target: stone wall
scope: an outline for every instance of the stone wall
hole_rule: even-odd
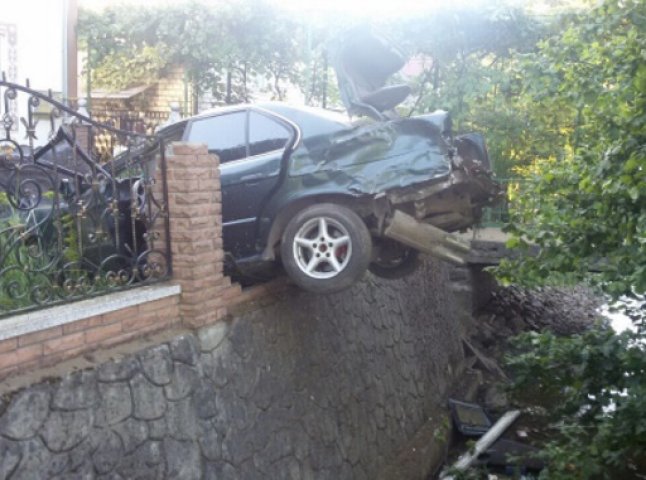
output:
[[[262,297],[262,308],[239,309],[237,316],[182,335],[154,347],[127,354],[103,364],[34,385],[3,398],[0,404],[0,479],[64,478],[295,479],[372,479],[428,420],[441,414],[451,384],[463,358],[457,317],[461,314],[450,287],[448,267],[428,261],[418,273],[402,281],[381,281],[367,274],[366,280],[341,293],[319,297],[288,286]]]

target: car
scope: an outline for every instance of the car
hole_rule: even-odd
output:
[[[453,137],[450,115],[442,111],[410,117],[399,117],[393,109],[411,92],[406,85],[385,86],[387,78],[403,66],[403,56],[381,37],[369,31],[362,31],[345,38],[335,60],[341,93],[348,112],[360,117],[353,122],[348,116],[322,109],[268,102],[217,108],[162,128],[158,133],[167,140],[203,144],[219,158],[222,194],[223,242],[230,270],[249,276],[279,258],[287,274],[302,288],[319,293],[344,289],[357,280],[368,268],[379,277],[396,278],[410,273],[416,268],[418,242],[406,242],[407,233],[388,236],[389,221],[405,216],[409,224],[419,222],[436,227],[432,239],[442,238],[442,233],[465,229],[478,221],[483,207],[496,201],[500,189],[492,176],[484,138],[476,132]],[[445,250],[460,244],[451,238],[445,245]],[[449,252],[444,258],[457,258]]]
[[[388,79],[404,65],[404,56],[382,37],[364,29],[345,38],[333,58],[347,115],[320,109],[275,102],[236,105],[213,109],[160,128],[156,135],[166,143],[176,141],[203,144],[219,158],[222,199],[222,222],[226,272],[243,281],[264,276],[280,264],[297,285],[312,292],[325,293],[346,289],[368,270],[383,278],[399,278],[416,270],[419,251],[461,264],[468,247],[450,233],[475,225],[485,206],[496,202],[501,189],[492,175],[484,137],[477,133],[454,135],[450,115],[442,110],[406,118],[398,115],[395,108],[411,93],[407,85],[387,85]],[[52,153],[56,144],[57,161],[75,161],[74,169],[57,168],[56,178],[63,181],[58,189],[73,218],[75,205],[82,205],[91,229],[102,231],[107,242],[93,242],[99,251],[111,244],[113,258],[137,257],[146,251],[146,226],[135,212],[147,202],[139,180],[129,175],[128,162],[137,158],[154,158],[154,149],[146,153],[146,143],[102,165],[90,159],[66,126],[61,128],[49,144],[32,153],[39,166],[53,168]],[[105,189],[102,202],[89,201]],[[85,206],[98,204],[94,217]],[[39,207],[51,212],[51,205],[45,201]],[[80,162],[88,172],[76,170]],[[75,201],[84,194],[88,201]]]

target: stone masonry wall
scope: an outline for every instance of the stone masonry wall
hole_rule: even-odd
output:
[[[4,397],[0,402],[0,479],[73,478],[120,479],[300,479],[360,480],[374,477],[427,420],[441,411],[457,368],[463,357],[455,314],[460,308],[450,290],[447,267],[428,261],[419,272],[405,280],[385,282],[368,275],[364,281],[341,293],[319,297],[288,286],[263,299],[264,308],[251,310],[175,338],[160,345],[120,357],[101,365],[38,384]]]

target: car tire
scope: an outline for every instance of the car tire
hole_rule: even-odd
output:
[[[330,203],[325,203],[308,207],[298,213],[287,225],[281,238],[281,259],[285,270],[291,279],[303,289],[316,293],[329,293],[342,290],[352,285],[365,273],[372,255],[372,239],[364,222],[355,212],[344,206]]]
[[[374,258],[369,266],[369,271],[376,276],[384,279],[393,280],[405,277],[416,271],[420,265],[419,254],[417,250],[406,247],[396,242],[389,241],[385,241],[379,245],[380,249],[383,253]]]

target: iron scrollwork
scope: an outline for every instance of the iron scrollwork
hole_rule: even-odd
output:
[[[170,252],[165,190],[165,161],[163,140],[157,137],[120,130],[108,124],[99,123],[54,99],[51,93],[46,94],[6,81],[4,75],[0,83],[0,130],[4,131],[0,139],[0,317],[31,309],[83,298],[101,293],[148,284],[168,278],[170,274]],[[111,151],[98,148],[95,139],[107,137],[111,138]],[[12,111],[21,111],[18,127]],[[40,140],[41,135],[47,135],[47,143]],[[38,125],[44,119],[49,125]]]

